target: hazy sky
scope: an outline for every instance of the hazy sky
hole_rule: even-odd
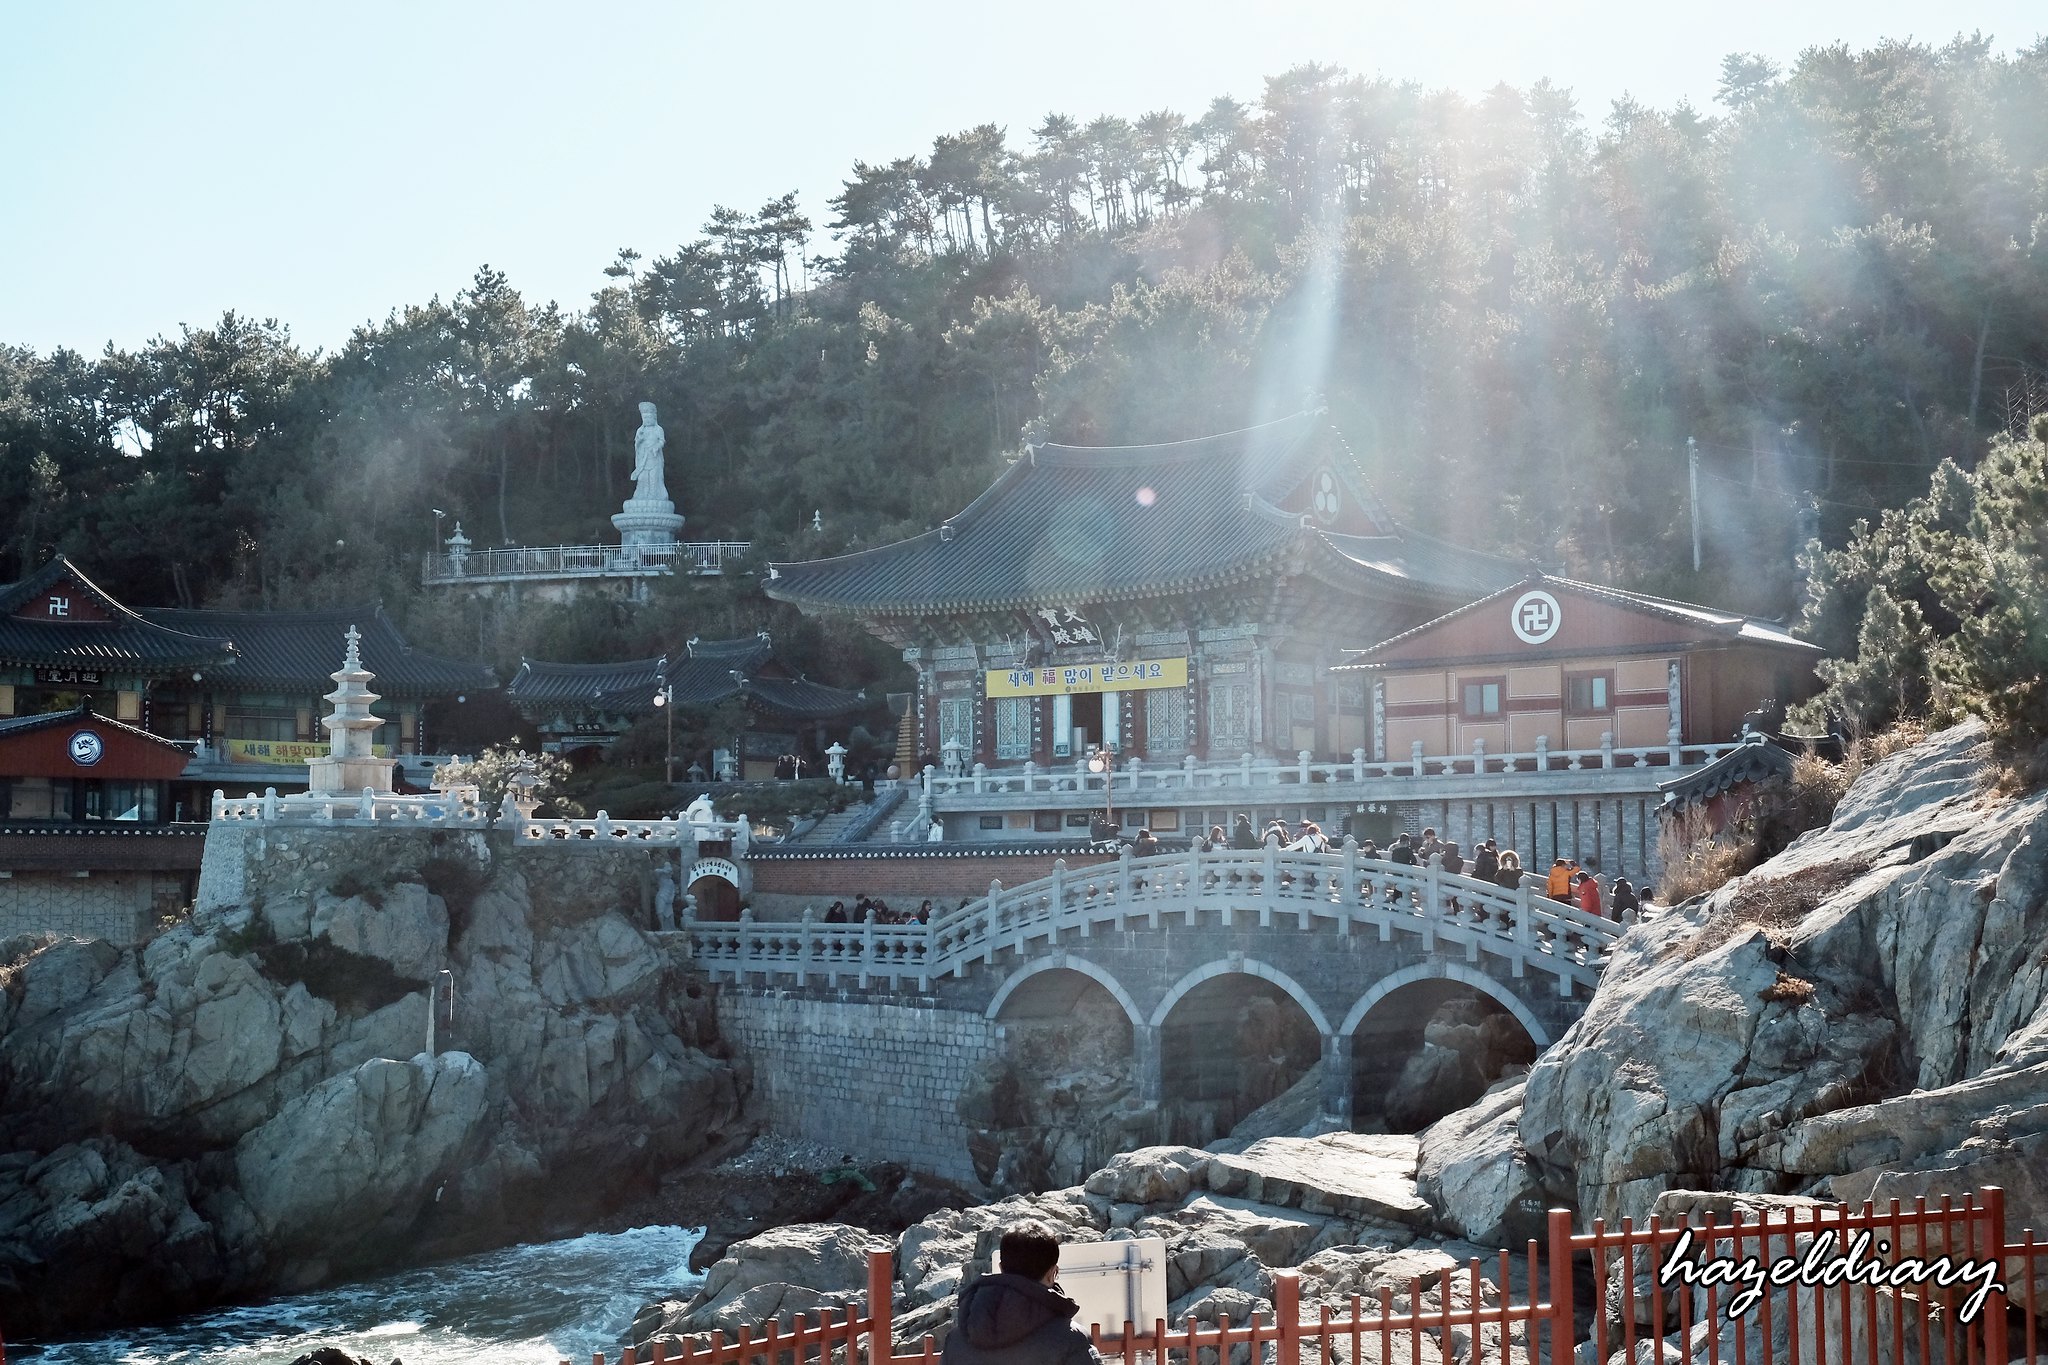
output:
[[[1311,60],[1470,92],[1547,77],[1574,90],[1593,123],[1624,90],[1650,104],[1711,103],[1723,54],[1755,50],[1786,64],[1806,45],[1985,31],[2007,52],[2048,29],[2039,0],[1656,3],[1219,3],[1207,0],[1145,6],[1079,2],[806,4],[587,3],[76,4],[0,0],[0,342],[97,350],[212,321],[227,309],[284,320],[303,343],[333,348],[358,323],[460,288],[483,262],[505,270],[528,297],[581,306],[620,246],[659,254],[694,236],[714,202],[748,208],[795,188],[818,225],[850,164],[927,151],[932,135],[994,120],[1021,146],[1046,111],[1133,116],[1164,106],[1197,116],[1215,94],[1255,100],[1263,77]]]

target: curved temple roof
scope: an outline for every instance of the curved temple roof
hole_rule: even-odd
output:
[[[672,663],[666,656],[606,664],[565,664],[527,659],[506,690],[507,698],[524,710],[578,705],[614,715],[639,716],[653,712],[655,695],[670,684],[678,706],[708,706],[741,694],[764,707],[795,718],[822,719],[859,710],[868,703],[861,695],[796,677],[754,674],[772,659],[772,641],[764,634],[731,640],[690,640],[687,657]]]
[[[921,615],[1182,593],[1225,583],[1268,568],[1289,552],[1300,551],[1370,588],[1431,599],[1467,598],[1520,576],[1508,562],[1402,531],[1353,469],[1341,440],[1320,414],[1303,414],[1241,431],[1161,445],[1096,448],[1041,444],[1006,469],[986,491],[940,528],[890,544],[829,559],[770,565],[768,595],[807,608],[879,614]],[[1327,475],[1342,513],[1326,517],[1285,509],[1287,503],[1310,505],[1304,486]]]

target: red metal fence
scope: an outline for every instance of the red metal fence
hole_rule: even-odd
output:
[[[1783,1210],[1757,1218],[1606,1226],[1575,1234],[1568,1211],[1551,1212],[1546,1247],[1532,1240],[1519,1258],[1509,1253],[1337,1303],[1314,1303],[1305,1321],[1299,1275],[1274,1272],[1274,1313],[1238,1325],[1227,1317],[1170,1331],[1162,1319],[1143,1331],[1131,1323],[1096,1345],[1116,1365],[1426,1365],[1563,1365],[1589,1343],[1593,1360],[1720,1365],[2048,1365],[2040,1328],[2048,1297],[2048,1246],[2029,1229],[2017,1243],[2007,1239],[2002,1191],[1988,1188],[1961,1199]],[[849,1309],[757,1328],[622,1355],[623,1365],[932,1365],[940,1353],[928,1335],[918,1351],[896,1355],[892,1339],[892,1258],[883,1251],[870,1258],[867,1309]]]

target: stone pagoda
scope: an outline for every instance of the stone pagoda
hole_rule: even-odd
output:
[[[353,624],[346,634],[347,648],[342,667],[330,675],[337,685],[325,698],[333,708],[322,723],[331,735],[329,753],[308,763],[308,792],[338,795],[359,793],[366,790],[379,793],[392,793],[395,758],[374,756],[373,737],[384,722],[369,709],[380,697],[364,686],[374,675],[363,666],[360,654],[360,634]]]

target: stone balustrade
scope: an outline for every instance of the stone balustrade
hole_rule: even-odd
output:
[[[418,796],[366,791],[356,796],[315,793],[280,795],[270,787],[262,794],[230,799],[217,789],[213,795],[210,818],[217,822],[347,826],[410,825],[431,828],[492,829],[509,832],[520,845],[597,844],[684,847],[711,841],[730,842],[734,856],[746,857],[752,830],[745,814],[729,820],[689,820],[677,815],[659,820],[615,820],[602,810],[592,819],[536,818],[520,810],[517,803],[507,798],[494,818],[473,787]]]
[[[933,797],[1103,793],[1106,786],[1112,796],[1188,792],[1245,793],[1389,782],[1415,783],[1444,778],[1518,774],[1540,784],[1542,778],[1621,770],[1655,770],[1655,779],[1668,780],[1677,770],[1705,765],[1736,748],[1735,744],[1677,744],[1642,747],[1617,747],[1609,735],[1594,749],[1552,749],[1542,740],[1529,752],[1490,754],[1480,742],[1467,754],[1426,756],[1419,743],[1400,761],[1371,761],[1357,748],[1349,762],[1314,762],[1309,750],[1300,751],[1292,762],[1256,758],[1247,752],[1234,762],[1202,761],[1190,756],[1177,763],[1132,758],[1105,772],[1090,772],[1085,757],[1066,765],[991,768],[984,763],[950,775],[944,768],[928,768],[923,777]],[[1651,772],[1637,774],[1652,781]]]
[[[988,895],[922,925],[824,924],[808,911],[801,922],[694,923],[688,929],[696,961],[713,977],[831,988],[846,983],[928,993],[933,979],[994,964],[999,952],[1054,952],[1063,941],[1089,939],[1095,932],[1188,927],[1204,922],[1282,932],[1412,936],[1426,953],[1454,954],[1472,963],[1491,957],[1517,979],[1532,970],[1555,976],[1560,997],[1593,985],[1624,925],[1544,896],[1542,879],[1528,875],[1515,890],[1444,871],[1438,858],[1420,867],[1364,858],[1349,839],[1338,853],[1305,853],[1278,849],[1193,851],[1135,858],[1127,845],[1116,862],[1075,871],[1058,862],[1052,875],[1011,889],[994,882]]]

